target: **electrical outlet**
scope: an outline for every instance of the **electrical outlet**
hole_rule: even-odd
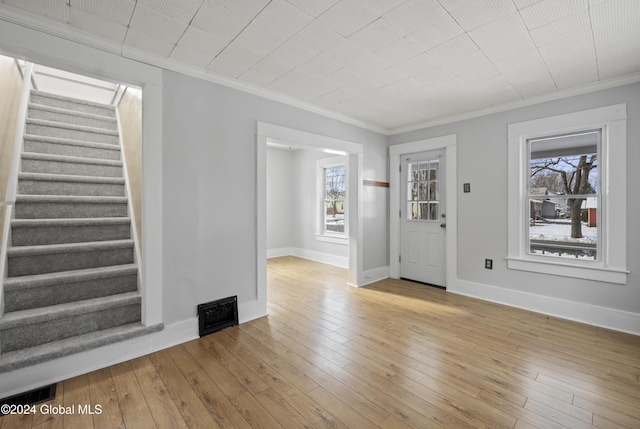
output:
[[[463,192],[466,193],[470,193],[470,183],[464,183],[463,186]]]
[[[485,259],[485,268],[488,269],[492,269],[493,264],[493,260],[491,259]]]

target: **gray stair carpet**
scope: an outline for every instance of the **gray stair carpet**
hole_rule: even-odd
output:
[[[4,314],[0,319],[0,373],[162,330],[162,325],[146,327],[141,324],[141,297],[138,291],[138,268],[136,264],[121,155],[116,115],[113,107],[32,90],[28,111],[16,200],[6,261],[8,277],[4,279]]]

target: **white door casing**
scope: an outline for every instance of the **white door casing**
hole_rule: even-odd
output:
[[[446,246],[445,239],[446,235],[445,150],[438,150],[403,156],[401,166],[400,191],[400,235],[401,245],[400,266],[400,277],[442,287],[446,287]]]
[[[402,157],[406,155],[440,149],[444,149],[446,169],[445,178],[447,185],[445,193],[447,202],[445,248],[446,246],[445,258],[446,262],[445,273],[445,283],[448,289],[456,286],[457,274],[457,193],[457,136],[454,134],[389,146],[390,166],[390,247],[389,272],[391,278],[400,278],[400,264],[399,259],[401,251],[400,224],[400,186],[401,180],[400,166]]]

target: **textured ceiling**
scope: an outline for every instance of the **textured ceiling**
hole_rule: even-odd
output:
[[[587,90],[640,80],[640,0],[133,0],[0,0],[0,18],[56,33],[55,28],[65,28],[64,36],[85,43],[98,37],[122,55],[152,63],[239,87],[390,133],[494,111]]]

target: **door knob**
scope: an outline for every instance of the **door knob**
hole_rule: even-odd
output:
[[[442,223],[441,222],[440,227],[444,229],[445,227],[446,229],[446,223]]]

